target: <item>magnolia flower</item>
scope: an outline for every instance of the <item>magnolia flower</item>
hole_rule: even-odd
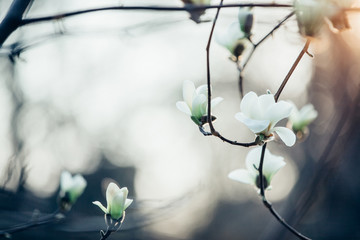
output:
[[[262,149],[262,147],[258,147],[251,150],[246,157],[246,169],[237,169],[229,173],[228,177],[233,180],[248,184],[253,185],[258,188],[260,188],[260,181],[258,167],[259,169],[260,160]],[[267,148],[265,151],[263,166],[263,184],[265,190],[270,190],[271,188],[270,184],[273,176],[280,169],[286,164],[281,156],[276,156],[270,153],[270,152]]]
[[[273,137],[273,133],[276,132],[283,142],[288,146],[294,145],[296,138],[293,132],[289,129],[285,127],[275,127],[276,124],[281,120],[289,116],[291,112],[292,108],[291,104],[287,102],[283,101],[275,102],[274,95],[272,94],[268,94],[262,95],[258,97],[255,92],[248,92],[244,97],[241,102],[240,107],[241,112],[237,113],[235,116],[235,118],[244,124],[253,132],[258,135],[262,135],[267,139]]]
[[[199,6],[206,5],[210,5],[210,0],[183,0],[181,1],[185,3],[185,7],[189,5],[195,5]],[[201,15],[203,15],[205,11],[206,10],[198,10],[194,11],[189,11],[190,17],[190,19],[197,23],[198,23],[202,22],[200,20]]]
[[[186,80],[183,84],[183,97],[184,101],[178,101],[176,104],[177,108],[191,117],[191,118],[196,124],[201,126],[205,123],[202,117],[207,115],[207,85],[202,85],[196,89],[193,82]],[[218,97],[211,100],[211,106],[214,107],[224,99],[220,97]]]
[[[342,30],[350,28],[347,18],[346,13],[342,10],[345,8],[351,8],[355,1],[356,0],[295,0],[294,3],[295,11],[299,28],[302,35],[314,37],[319,34],[320,30],[324,26],[326,22],[329,22],[332,27],[331,29]]]
[[[289,117],[289,121],[291,122],[292,128],[295,132],[299,131],[303,131],[318,115],[318,113],[314,108],[313,104],[308,104],[303,107],[300,111],[297,108],[294,104],[295,103],[290,102],[293,106],[292,111]]]
[[[79,174],[78,174],[73,177],[71,175],[68,171],[63,171],[61,175],[60,182],[60,193],[59,193],[61,200],[62,206],[64,209],[68,209],[75,203],[77,199],[83,192],[87,184],[86,180]]]
[[[216,41],[221,45],[228,49],[231,54],[236,58],[236,60],[242,55],[245,50],[252,46],[252,45],[248,38],[248,34],[247,34],[240,29],[244,28],[244,30],[246,25],[242,25],[238,22],[233,22],[235,23],[232,23],[224,34],[216,34]]]
[[[108,186],[106,192],[107,208],[106,208],[98,201],[94,201],[93,204],[97,205],[105,214],[109,214],[113,220],[118,220],[124,215],[125,211],[133,201],[132,199],[127,199],[128,193],[128,188],[124,187],[120,189],[115,183],[111,182]]]
[[[318,35],[321,29],[325,23],[324,17],[329,14],[328,4],[324,3],[324,1],[310,0],[295,0],[294,3],[296,17],[300,32],[302,35],[314,37],[314,36]]]

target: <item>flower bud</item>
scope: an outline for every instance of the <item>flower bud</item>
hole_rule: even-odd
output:
[[[109,214],[113,220],[119,220],[124,214],[127,207],[131,204],[133,200],[131,199],[127,199],[128,193],[128,188],[124,187],[120,189],[115,183],[111,182],[108,186],[106,192],[107,208],[106,208],[98,201],[93,202],[93,204],[97,205],[105,214]]]
[[[60,204],[62,209],[67,211],[70,210],[71,206],[75,203],[77,199],[83,192],[87,184],[86,180],[79,174],[72,176],[71,175],[68,171],[63,171],[61,175],[60,184],[60,194],[59,192],[60,200]]]

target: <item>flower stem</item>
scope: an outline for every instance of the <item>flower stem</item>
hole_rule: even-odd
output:
[[[215,129],[212,123],[211,118],[212,120],[211,109],[211,85],[210,64],[210,50],[211,42],[216,23],[219,15],[220,9],[222,8],[223,4],[223,0],[221,0],[216,13],[212,26],[208,40],[206,51],[207,73],[207,79],[208,97],[208,101],[207,103],[208,107],[207,118],[210,129],[210,134],[204,133],[200,127],[201,132],[206,136],[212,135],[217,137],[224,141],[233,145],[243,146],[244,147],[248,147],[257,145],[256,141],[248,143],[242,143],[235,141],[230,140],[224,137],[217,131]]]
[[[262,148],[262,149],[259,166],[258,171],[259,171],[260,185],[260,194],[262,198],[262,201],[265,207],[269,209],[270,213],[284,226],[296,236],[300,239],[305,240],[312,240],[299,232],[294,228],[287,223],[277,212],[273,207],[271,203],[266,199],[264,186],[263,167],[264,162],[265,152],[267,145],[267,143],[265,143]]]
[[[224,4],[216,5],[190,5],[185,7],[157,6],[116,6],[96,8],[70,12],[48,16],[35,18],[26,18],[21,21],[20,26],[38,22],[48,21],[62,19],[68,17],[89,13],[93,12],[115,10],[139,10],[162,11],[187,11],[192,12],[201,10],[212,9],[228,8],[241,7],[251,7],[274,8],[291,8],[294,6],[291,4],[287,4],[265,3],[244,3],[240,4],[230,4],[222,5]]]
[[[19,232],[35,227],[52,223],[60,220],[65,217],[64,216],[60,211],[58,208],[56,211],[52,213],[42,217],[35,218],[32,220],[28,222],[15,225],[6,229],[0,229],[0,236],[7,236],[17,232]]]
[[[104,240],[108,238],[113,231],[111,230],[109,226],[108,226],[105,233],[104,234],[102,230],[100,236],[101,234],[101,236],[100,240]]]
[[[305,53],[307,53],[310,43],[311,40],[308,38],[305,44],[305,45],[298,56],[288,73],[280,86],[278,90],[274,96],[276,102],[277,102],[281,93],[288,81],[300,61]]]
[[[257,47],[265,40],[270,36],[272,35],[275,30],[276,30],[290,18],[296,13],[293,11],[289,14],[282,20],[269,32],[260,40],[255,44],[253,44],[253,46],[252,50],[249,55],[246,59],[242,66],[240,65],[240,61],[238,61],[236,62],[238,71],[239,71],[239,89],[241,98],[243,98],[244,94],[243,93],[243,78],[242,73],[244,70],[246,66],[252,57]]]

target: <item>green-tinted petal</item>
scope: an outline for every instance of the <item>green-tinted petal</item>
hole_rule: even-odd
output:
[[[183,100],[186,102],[188,106],[192,106],[193,99],[195,91],[195,87],[194,83],[188,80],[185,80],[183,84]]]
[[[188,106],[186,102],[182,101],[178,101],[177,103],[176,101],[176,107],[181,111],[187,114],[187,115],[191,116],[191,110],[189,106]]]
[[[95,201],[91,203],[93,203],[93,204],[98,206],[105,214],[108,214],[109,213],[107,209],[108,208],[105,208],[99,201]]]
[[[125,197],[123,193],[120,193],[115,196],[114,197],[110,207],[110,211],[109,212],[112,218],[115,219],[119,219],[122,215],[124,210],[125,202],[126,198],[123,197]]]

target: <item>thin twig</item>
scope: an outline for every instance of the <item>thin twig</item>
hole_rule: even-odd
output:
[[[296,13],[293,11],[290,13],[282,20],[269,32],[260,40],[255,44],[253,44],[253,47],[249,55],[241,66],[238,60],[237,62],[237,66],[239,73],[239,89],[241,97],[242,99],[243,97],[243,78],[242,73],[244,70],[246,66],[252,57],[255,51],[259,45],[270,36],[283,24]]]
[[[229,8],[240,7],[258,7],[269,8],[267,7],[274,8],[291,8],[294,6],[291,4],[286,4],[264,3],[245,3],[241,4],[230,4],[222,5],[224,4],[216,5],[188,5],[184,7],[172,7],[150,6],[117,6],[97,8],[83,10],[65,13],[48,16],[35,18],[28,18],[22,20],[21,25],[26,25],[31,23],[62,19],[68,17],[88,13],[100,11],[117,10],[141,10],[164,11],[188,11],[190,12],[195,11],[199,11],[209,9]]]
[[[270,36],[283,24],[296,13],[293,11],[290,13],[282,20],[269,32],[260,40],[255,44],[253,44],[253,49],[248,57],[241,68],[241,70],[243,70],[251,58],[254,52],[259,45]]]
[[[214,30],[219,14],[221,7],[222,9],[223,0],[221,0],[216,13],[210,33],[206,49],[207,70],[207,77],[208,97],[208,103],[207,101],[208,106],[207,121],[209,125],[211,135],[215,136],[228,143],[235,145],[246,147],[254,146],[258,144],[257,143],[256,141],[249,143],[238,143],[240,142],[230,140],[224,137],[217,131],[215,129],[212,123],[211,118],[212,120],[211,109],[211,90],[210,63],[210,50],[211,42]],[[210,134],[205,134],[203,135],[207,136]]]
[[[260,185],[260,194],[262,198],[262,201],[265,207],[268,208],[272,215],[284,226],[296,236],[300,239],[306,240],[310,240],[310,239],[299,232],[287,223],[277,212],[273,207],[271,203],[266,199],[264,185],[263,165],[264,163],[265,152],[267,145],[267,143],[265,143],[262,148],[262,149],[259,166],[258,171],[259,171]]]
[[[100,240],[104,240],[108,238],[113,231],[111,230],[109,226],[108,226],[105,233],[104,234],[101,230],[101,236]]]
[[[311,40],[308,38],[305,44],[305,45],[298,56],[288,73],[280,86],[278,90],[274,96],[276,102],[277,102],[281,93],[288,81],[300,61],[305,53],[307,53],[310,43]]]
[[[10,227],[6,229],[1,229],[0,232],[0,236],[5,236],[14,233],[22,231],[38,226],[48,224],[61,220],[61,219],[65,216],[61,214],[59,210],[57,210],[53,213],[48,215],[41,218],[38,218],[25,223],[20,224]]]

